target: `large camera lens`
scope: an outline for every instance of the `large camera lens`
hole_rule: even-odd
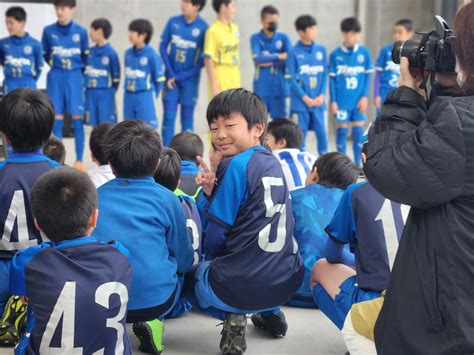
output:
[[[401,57],[407,57],[409,61],[409,68],[418,68],[418,64],[419,65],[417,56],[418,54],[418,49],[420,45],[420,40],[408,40],[406,41],[398,41],[394,43],[392,51],[392,61],[397,64],[400,64]]]

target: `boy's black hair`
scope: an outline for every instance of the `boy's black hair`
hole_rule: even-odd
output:
[[[265,105],[258,95],[243,88],[237,88],[224,91],[215,96],[211,101],[208,106],[206,117],[209,125],[220,117],[228,118],[233,113],[240,113],[247,121],[249,130],[257,124],[262,123],[266,129],[268,118],[268,113]]]
[[[357,181],[359,170],[349,157],[339,152],[333,152],[322,155],[318,158],[314,164],[312,170],[317,169],[317,171],[319,178],[318,184],[330,188],[336,188],[345,189],[350,185]]]
[[[16,21],[21,22],[26,22],[27,16],[27,14],[23,7],[19,6],[13,6],[9,8],[8,8],[6,12],[5,13],[5,17],[10,17],[15,19]]]
[[[306,29],[315,26],[317,26],[317,22],[315,18],[311,15],[301,15],[296,19],[295,23],[295,27],[297,31],[306,31]]]
[[[97,18],[99,19],[95,19],[91,24],[91,26],[94,30],[98,30],[101,29],[103,33],[105,39],[109,39],[112,33],[113,28],[109,20],[108,20],[104,18]]]
[[[353,32],[360,33],[362,30],[361,25],[357,18],[355,17],[349,17],[342,20],[340,26],[341,32]]]
[[[299,149],[301,145],[303,138],[301,128],[293,121],[289,119],[283,118],[272,120],[268,125],[268,128],[267,132],[271,134],[275,137],[275,141],[278,142],[284,139],[286,142],[286,148],[290,149],[295,148]]]
[[[76,0],[54,0],[54,5],[55,7],[60,6],[68,7],[73,8],[77,7],[76,6]]]
[[[19,152],[32,152],[41,149],[51,135],[55,119],[55,114],[53,106],[48,95],[38,90],[26,88],[22,88],[10,92],[5,96],[0,104],[0,131],[4,133],[11,142],[12,147]]]
[[[198,12],[199,10],[199,12],[203,10],[206,4],[206,0],[191,0],[191,4],[194,6],[199,6]]]
[[[92,131],[90,136],[89,143],[90,150],[95,159],[101,165],[108,165],[108,160],[104,153],[103,146],[104,138],[107,134],[114,126],[114,124],[108,123],[103,123],[94,127]]]
[[[228,6],[231,2],[233,0],[213,0],[212,2],[212,6],[215,12],[218,14],[221,6],[222,5]]]
[[[175,191],[179,184],[180,177],[181,171],[181,159],[178,153],[174,150],[170,148],[163,148],[160,159],[159,165],[154,174],[155,181],[165,187],[171,191]]]
[[[275,6],[271,5],[267,5],[263,7],[260,14],[260,18],[263,19],[264,19],[266,15],[278,15],[279,13],[278,9]]]
[[[53,136],[50,136],[43,148],[43,154],[45,155],[52,160],[56,161],[59,165],[64,165],[66,154],[66,152],[64,144],[57,138]]]
[[[173,149],[178,153],[182,160],[191,161],[198,164],[196,156],[203,156],[204,152],[204,147],[202,139],[197,134],[190,132],[181,132],[173,137],[169,143],[169,147]]]
[[[128,31],[136,32],[140,35],[145,34],[145,43],[148,44],[151,40],[153,35],[153,31],[154,31],[152,23],[146,19],[134,19],[129,25]]]
[[[39,177],[32,188],[31,197],[31,206],[36,219],[41,229],[51,241],[56,242],[75,238],[85,236],[88,230],[88,220],[97,208],[98,204],[98,199],[96,189],[87,174],[80,172],[75,169],[67,167],[58,169],[53,169]]]
[[[412,32],[414,31],[414,27],[412,19],[404,18],[399,20],[395,23],[395,26],[401,26],[405,28],[407,32]]]
[[[123,121],[113,127],[107,134],[104,139],[103,146],[103,151],[108,161],[111,165],[117,177],[130,178],[142,178],[154,175],[159,161],[162,148],[161,140],[159,135],[155,129],[146,125],[143,121],[130,120]]]

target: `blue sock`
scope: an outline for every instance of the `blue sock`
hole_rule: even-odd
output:
[[[59,139],[62,139],[63,137],[62,131],[63,127],[63,123],[64,123],[63,119],[57,119],[56,117],[55,122],[53,129],[53,135]]]
[[[175,129],[175,123],[177,112],[177,106],[172,103],[164,102],[164,112],[162,128],[162,132],[163,146],[167,146],[174,135]]]
[[[194,132],[194,114],[195,106],[181,106],[181,128],[183,132]]]
[[[314,300],[322,312],[340,329],[342,329],[345,319],[342,319],[337,311],[335,306],[335,302],[326,291],[320,284],[316,284],[312,290]]]
[[[357,166],[361,166],[361,163],[362,143],[363,139],[364,130],[362,126],[355,126],[352,128],[353,138],[353,143],[354,161]]]
[[[318,126],[316,129],[315,134],[316,132],[318,151],[319,155],[322,155],[327,153],[328,149],[327,137],[325,128],[324,123],[322,127]]]
[[[78,161],[82,161],[83,157],[84,147],[84,131],[83,122],[82,118],[78,119],[72,119],[73,126],[74,132],[75,144],[76,156],[76,160]]]
[[[346,152],[347,139],[348,129],[347,127],[338,127],[337,130],[336,145],[337,143],[337,151],[345,154]]]

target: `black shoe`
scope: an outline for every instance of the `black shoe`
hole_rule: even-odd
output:
[[[245,333],[247,321],[246,316],[232,313],[228,313],[224,321],[223,325],[222,336],[220,344],[220,349],[224,355],[239,355],[243,354],[246,350],[247,346],[246,344]]]
[[[251,316],[251,320],[254,325],[257,329],[263,330],[269,332],[272,336],[277,338],[285,336],[287,331],[288,327],[285,316],[284,316],[283,312],[279,312],[279,313],[268,316],[264,316],[260,313],[254,314]]]

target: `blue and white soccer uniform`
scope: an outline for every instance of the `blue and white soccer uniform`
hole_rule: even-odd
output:
[[[209,25],[199,15],[193,22],[188,23],[183,15],[179,15],[170,18],[167,23],[164,29],[161,37],[160,52],[166,67],[166,79],[175,78],[176,80],[174,88],[170,89],[165,85],[163,92],[164,117],[162,131],[164,145],[168,145],[170,140],[174,135],[174,130],[178,104],[181,106],[181,127],[182,131],[194,131],[194,110],[197,103],[200,77],[200,73],[203,66],[203,51],[205,34]]]
[[[10,295],[9,290],[9,271],[11,260],[16,251],[24,249],[31,246],[35,246],[43,241],[43,237],[34,225],[34,217],[30,205],[30,196],[33,185],[40,176],[52,169],[60,166],[57,163],[44,156],[41,151],[29,153],[18,153],[14,152],[8,159],[0,164],[0,257],[0,314],[3,314],[4,307]]]
[[[273,154],[281,163],[286,183],[290,191],[300,188],[305,186],[306,176],[310,173],[316,159],[315,156],[307,152],[301,151],[298,149],[280,149],[272,152]]]
[[[349,277],[340,286],[340,292],[333,301],[323,288],[317,285],[312,289],[316,302],[324,313],[341,329],[352,304],[372,299],[380,296],[381,292],[388,287],[390,274],[404,227],[401,205],[384,198],[367,181],[349,186],[343,196],[331,222],[325,229],[330,238],[326,250],[333,244],[340,248],[345,244],[350,244],[350,249],[355,255],[356,276]]]
[[[86,123],[93,126],[102,123],[116,123],[117,119],[115,103],[115,92],[117,91],[120,81],[120,63],[117,53],[109,43],[101,47],[97,46],[90,48],[85,68],[86,104]]]
[[[151,46],[147,45],[140,49],[132,48],[128,49],[125,54],[124,111],[124,118],[127,120],[133,119],[142,120],[154,128],[158,128],[158,120],[156,106],[156,101],[165,80],[164,69],[160,56]]]
[[[391,91],[398,87],[398,80],[400,76],[400,66],[394,63],[392,59],[392,52],[393,44],[389,44],[381,49],[376,63],[376,74],[375,81],[374,96],[376,97],[380,96],[383,103]]]
[[[325,120],[326,104],[318,107],[309,107],[303,102],[302,97],[307,96],[313,99],[321,95],[326,95],[327,79],[327,53],[325,47],[317,43],[306,45],[299,41],[291,50],[287,62],[288,74],[291,85],[291,94],[290,105],[291,117],[296,120],[303,133],[303,141],[301,149],[305,151],[306,143],[306,137],[308,130],[313,130],[316,134],[318,142],[318,151],[320,155],[327,153],[327,137]]]
[[[43,67],[43,56],[41,43],[26,33],[23,37],[11,36],[0,40],[0,63],[3,67],[4,73],[3,91],[4,95],[13,90],[24,87],[36,89],[37,85],[37,81],[41,74]]]
[[[289,86],[285,77],[286,73],[286,60],[279,60],[278,55],[284,53],[289,53],[291,49],[291,40],[287,34],[280,32],[275,32],[271,37],[267,37],[263,30],[252,35],[250,41],[252,56],[255,66],[255,71],[253,85],[254,90],[262,99],[266,104],[268,112],[272,118],[288,118],[288,108]],[[258,66],[261,64],[269,64],[273,64],[270,66]]]
[[[26,296],[29,301],[29,309],[26,332],[15,349],[15,355],[56,353],[67,354],[132,354],[130,342],[125,325],[127,306],[130,289],[131,267],[126,255],[127,251],[117,243],[113,245],[98,242],[92,237],[81,237],[56,243],[48,242],[19,252],[12,260],[10,284],[12,294]]]
[[[304,274],[302,261],[293,238],[293,221],[289,193],[280,164],[272,154],[263,147],[257,146],[222,161],[219,165],[216,176],[217,182],[212,194],[207,212],[208,222],[203,245],[207,261],[199,264],[186,276],[185,295],[195,308],[223,320],[227,312],[238,313],[253,313],[263,311],[279,312],[279,304],[285,303],[300,286]]]

